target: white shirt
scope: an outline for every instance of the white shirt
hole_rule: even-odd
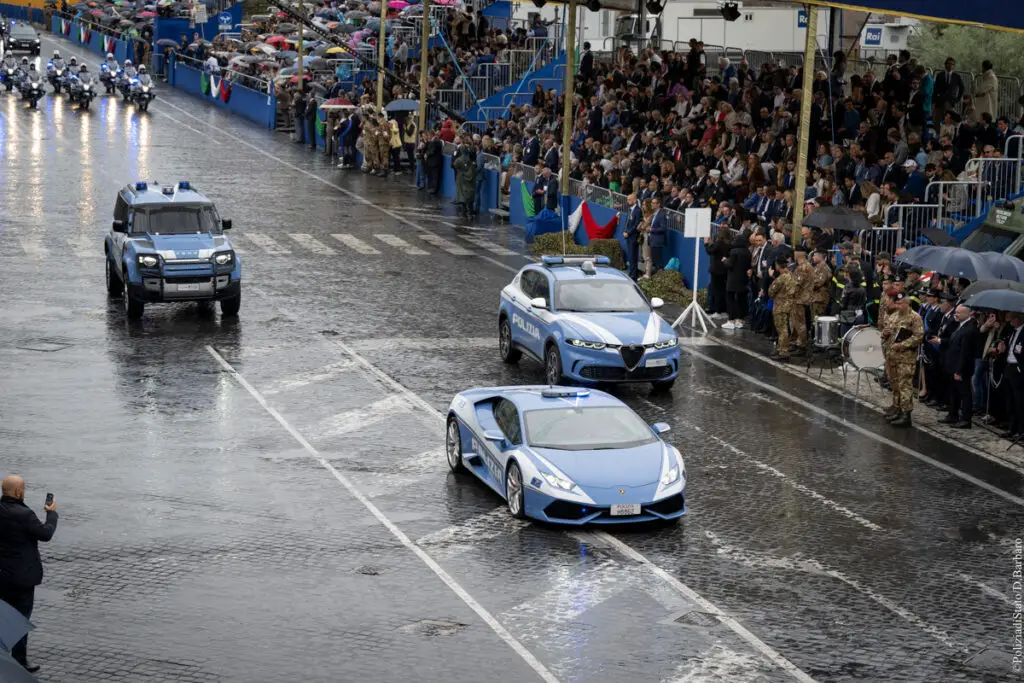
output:
[[[1016,328],[1010,340],[1010,345],[1008,352],[1007,363],[1010,365],[1018,365],[1022,359],[1019,357],[1018,348],[1021,343],[1021,331],[1024,330],[1024,325]]]

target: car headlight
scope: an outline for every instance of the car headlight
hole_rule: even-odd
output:
[[[653,346],[656,349],[662,349],[675,347],[677,344],[677,337],[672,337],[672,338],[662,341],[654,343]]]
[[[578,347],[596,350],[600,350],[606,348],[606,344],[601,342],[594,342],[575,339],[567,339],[568,343],[573,346]]]
[[[576,486],[572,481],[550,473],[541,473],[543,478],[553,487],[561,490],[570,491],[576,490]]]
[[[660,480],[661,485],[666,486],[676,482],[680,477],[680,471],[678,467],[673,467],[663,473]]]
[[[138,264],[142,267],[149,268],[153,268],[157,267],[159,263],[159,259],[155,256],[151,255],[139,255],[138,258]]]
[[[214,260],[217,265],[225,265],[233,263],[234,257],[234,253],[229,251],[230,252],[225,252],[219,253],[214,256]]]

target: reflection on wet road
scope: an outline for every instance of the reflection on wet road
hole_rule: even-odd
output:
[[[507,367],[498,360],[495,314],[499,290],[522,264],[522,233],[513,228],[462,225],[446,207],[418,197],[405,178],[387,181],[339,171],[305,149],[164,87],[146,116],[108,96],[83,113],[51,94],[32,112],[15,96],[0,95],[0,308],[0,437],[8,447],[4,470],[25,474],[33,506],[53,490],[63,517],[56,539],[43,549],[47,575],[39,592],[30,652],[43,666],[42,681],[274,681],[298,673],[308,680],[645,682],[831,680],[1015,680],[1012,670],[1014,544],[1021,532],[1020,481],[970,462],[967,454],[917,433],[898,435],[834,396],[723,347],[694,345],[671,396],[654,396],[643,386],[618,392],[647,420],[667,422],[688,466],[691,515],[678,527],[573,532],[514,521],[485,488],[446,472],[441,415],[454,393],[472,385],[540,383],[542,370],[530,361]],[[189,306],[148,308],[141,323],[126,324],[119,303],[104,294],[102,245],[118,188],[134,180],[187,181],[214,198],[244,261],[245,291],[240,320],[229,321]]]

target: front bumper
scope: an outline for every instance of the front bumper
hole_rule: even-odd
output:
[[[12,52],[19,51],[35,52],[39,50],[41,46],[33,42],[27,41],[13,41],[8,44],[7,49]]]
[[[631,369],[627,365],[620,350],[607,348],[598,350],[582,348],[563,342],[560,347],[564,375],[570,380],[580,383],[617,382],[621,383],[663,381],[672,380],[678,374],[680,354],[678,346],[664,349],[646,348],[638,363]]]
[[[559,499],[527,486],[525,490],[525,511],[527,516],[537,520],[558,524],[582,526],[588,524],[609,525],[654,522],[676,519],[686,514],[685,491],[673,494],[659,500],[641,504],[641,515],[611,516],[611,506],[580,503]]]
[[[166,278],[156,275],[143,277],[141,282],[128,284],[128,290],[132,297],[148,303],[192,301],[217,301],[238,296],[241,291],[241,279],[232,279],[231,274],[218,274],[218,275],[178,278]]]

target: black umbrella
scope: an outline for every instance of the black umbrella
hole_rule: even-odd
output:
[[[1000,252],[980,252],[978,255],[990,268],[996,278],[1020,282],[1024,281],[1024,261]]]
[[[873,228],[864,213],[841,206],[827,206],[813,211],[805,217],[802,224],[807,227],[820,229],[831,228],[837,231],[850,232],[859,232]]]
[[[22,665],[15,661],[7,651],[0,649],[0,681],[7,683],[38,683],[37,679],[32,676]]]
[[[939,228],[931,227],[923,227],[920,232],[921,236],[925,238],[937,246],[959,246],[957,240],[949,234]]]
[[[961,297],[965,299],[978,293],[991,290],[1006,290],[1024,293],[1024,283],[1017,282],[1003,279],[996,279],[994,280],[980,280],[971,284],[962,292]]]
[[[963,304],[969,307],[1003,311],[1024,312],[1024,291],[1019,291],[1007,289],[990,289],[975,293],[969,297],[963,297]]]
[[[932,270],[944,275],[976,280],[987,279],[999,279],[993,272],[991,267],[977,253],[956,247],[948,247],[924,245],[911,248],[898,257],[899,262],[912,266],[917,266],[927,270]]]
[[[180,46],[177,42],[171,39],[161,39],[157,41],[157,45],[161,47],[168,47],[179,48]]]

